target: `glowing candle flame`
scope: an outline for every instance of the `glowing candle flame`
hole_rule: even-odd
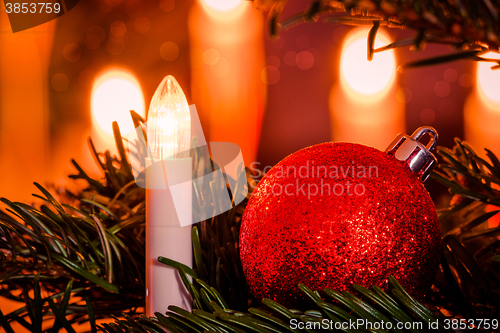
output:
[[[117,121],[119,125],[122,135],[126,135],[134,129],[129,110],[133,110],[144,117],[145,111],[144,100],[140,86],[138,82],[133,75],[124,70],[118,69],[112,69],[99,76],[95,81],[93,87],[91,104],[93,123],[103,132],[108,136],[113,136],[112,125],[113,121]]]
[[[479,94],[485,101],[488,105],[500,110],[500,70],[491,70],[491,67],[497,63],[485,62],[478,62],[477,73],[478,90]],[[489,52],[481,57],[492,59],[500,59],[500,54],[493,52]]]
[[[165,77],[157,89],[152,99],[148,113],[147,132],[148,146],[154,159],[188,158],[191,140],[191,120],[189,107],[185,95],[180,86],[174,77],[170,75]]]
[[[367,61],[367,38],[368,30],[363,28],[355,30],[347,37],[342,51],[341,62],[341,81],[347,92],[353,96],[374,97],[379,96],[388,90],[394,80],[395,74],[395,60],[393,50],[375,53],[372,61]],[[375,48],[382,47],[392,42],[384,31],[379,31],[375,41]]]
[[[202,0],[203,3],[208,7],[214,10],[221,12],[227,12],[231,11],[235,9],[243,3],[243,0]]]

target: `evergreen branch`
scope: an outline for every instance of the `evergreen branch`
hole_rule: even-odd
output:
[[[43,203],[39,208],[3,199],[9,210],[0,214],[0,264],[3,270],[0,279],[2,296],[24,302],[25,306],[7,315],[0,313],[0,323],[8,333],[16,321],[30,331],[40,331],[40,323],[55,316],[53,332],[78,322],[90,321],[92,333],[97,330],[96,318],[119,316],[114,323],[102,324],[99,328],[107,332],[194,332],[202,331],[219,332],[315,332],[324,318],[340,325],[351,320],[362,319],[372,323],[384,321],[414,325],[438,318],[434,313],[441,307],[465,318],[498,318],[500,242],[496,236],[499,229],[485,227],[486,222],[498,214],[498,210],[483,211],[490,204],[500,206],[500,161],[488,150],[488,161],[480,157],[465,143],[458,140],[452,151],[441,147],[437,150],[444,161],[433,177],[445,184],[455,196],[451,205],[439,212],[443,230],[443,252],[441,270],[433,284],[440,290],[431,292],[433,312],[411,297],[390,277],[390,294],[377,287],[353,286],[352,292],[324,290],[327,298],[303,285],[298,286],[316,307],[306,311],[288,309],[272,300],[255,300],[246,283],[239,258],[239,229],[247,199],[230,210],[193,227],[194,269],[160,256],[159,261],[177,269],[186,288],[193,297],[193,311],[189,312],[172,306],[166,314],[157,314],[151,318],[144,317],[136,310],[144,304],[144,190],[136,185],[133,176],[120,164],[129,162],[125,157],[125,147],[119,148],[120,158],[96,152],[90,140],[90,146],[103,173],[103,180],[93,179],[78,167],[75,178],[86,179],[87,187],[80,193],[58,199],[37,183]],[[236,180],[225,178],[203,182],[202,188],[194,181],[197,195],[224,184],[235,191],[232,195],[233,203],[248,190],[248,198],[257,183],[250,171],[246,169],[246,176]],[[218,168],[202,150],[194,149],[193,175],[206,175]],[[290,320],[311,325],[311,329],[290,328]],[[133,115],[135,125],[141,130],[144,119]],[[123,141],[117,140],[117,146],[123,145]],[[415,333],[423,330],[408,329]]]
[[[438,280],[446,281],[449,294],[466,313],[470,318],[479,318],[483,315],[475,311],[470,304],[478,303],[498,313],[500,305],[500,272],[498,264],[493,257],[500,252],[500,243],[497,238],[499,227],[488,227],[489,221],[500,213],[500,209],[488,208],[493,206],[500,207],[500,164],[497,157],[490,151],[486,150],[489,161],[482,158],[466,143],[456,138],[453,149],[438,147],[438,153],[444,161],[439,165],[439,169],[433,172],[432,177],[448,187],[450,193],[454,194],[449,207],[439,213],[443,231],[443,247],[442,270],[438,276]]]
[[[195,307],[191,313],[176,306],[170,306],[166,314],[156,313],[154,317],[138,321],[131,318],[124,320],[117,320],[116,325],[101,325],[102,330],[109,333],[126,332],[133,325],[141,324],[137,332],[149,332],[148,328],[161,326],[171,331],[188,333],[201,331],[228,332],[320,332],[326,328],[339,328],[345,332],[354,332],[358,330],[349,329],[349,324],[363,320],[365,327],[357,329],[363,332],[373,331],[368,327],[376,327],[382,323],[389,324],[395,328],[401,321],[412,332],[431,332],[428,323],[436,322],[438,318],[423,305],[408,295],[395,279],[390,276],[389,281],[394,297],[387,296],[383,299],[376,295],[377,288],[372,291],[359,286],[354,287],[358,290],[363,290],[362,294],[371,296],[369,300],[365,301],[346,291],[339,293],[326,288],[324,293],[333,299],[342,303],[342,308],[325,302],[316,291],[312,291],[304,285],[298,286],[316,305],[318,310],[311,310],[304,312],[288,309],[281,305],[268,299],[262,301],[269,311],[257,308],[249,308],[246,312],[221,308],[224,301],[214,301],[200,309]],[[211,288],[204,282],[198,280],[194,284],[185,279],[187,288],[194,288],[198,294],[207,293]],[[298,321],[302,323],[300,330],[291,326],[293,322],[297,328]],[[182,267],[178,266],[179,275],[184,273]],[[450,332],[440,326],[439,332]],[[396,332],[403,332],[402,328],[390,330]],[[329,324],[325,327],[325,320],[330,320]],[[378,332],[388,332],[383,329]]]
[[[40,323],[52,312],[57,318],[53,328],[53,332],[78,320],[91,320],[125,312],[134,313],[135,309],[143,305],[144,273],[142,268],[144,264],[144,238],[142,234],[144,219],[144,190],[136,186],[127,160],[122,142],[117,140],[118,150],[121,154],[121,159],[111,157],[109,153],[102,155],[97,153],[91,140],[90,146],[105,177],[105,182],[93,179],[74,161],[78,174],[70,178],[87,180],[88,187],[79,194],[61,198],[67,202],[74,201],[75,205],[63,204],[39,184],[35,184],[43,196],[35,195],[45,202],[38,208],[2,199],[9,212],[0,212],[0,260],[2,288],[0,292],[2,296],[24,302],[26,306],[1,317],[2,325],[16,321],[31,331],[40,331]],[[87,305],[67,301],[70,293],[73,298],[88,299]],[[37,295],[41,287],[51,298],[41,299]],[[63,304],[58,306],[54,297],[65,294]],[[34,291],[36,296],[34,304],[27,294]],[[90,316],[90,309],[98,310],[94,317]],[[16,291],[24,288],[25,292],[19,297]],[[119,129],[115,126],[115,137],[120,136]],[[101,162],[101,156],[106,156],[105,162]],[[122,287],[125,292],[118,293]],[[44,283],[36,283],[37,279]],[[28,316],[32,324],[27,321]]]

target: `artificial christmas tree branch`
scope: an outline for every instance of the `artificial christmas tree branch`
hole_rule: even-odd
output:
[[[26,303],[25,307],[0,317],[7,322],[17,322],[31,331],[38,331],[32,319],[45,320],[56,317],[56,325],[63,325],[61,314],[71,323],[89,319],[89,305],[74,300],[90,298],[97,318],[108,317],[113,314],[119,315],[124,312],[133,314],[139,306],[143,306],[144,272],[144,190],[135,185],[126,156],[118,126],[114,124],[118,150],[121,154],[120,158],[111,157],[109,153],[97,154],[91,140],[90,146],[103,173],[104,181],[90,178],[77,163],[73,161],[78,173],[70,178],[86,180],[88,186],[79,194],[66,193],[62,196],[63,204],[40,185],[35,184],[43,195],[34,195],[43,201],[39,208],[2,199],[8,209],[6,213],[0,211],[0,252],[2,272],[0,279],[2,296]],[[36,289],[41,289],[50,296],[41,298],[36,293],[33,302],[28,295]],[[32,303],[39,304],[36,310]],[[60,311],[54,309],[60,305]],[[18,290],[25,290],[20,295]],[[60,301],[64,294],[65,301]],[[72,296],[70,303],[68,294]]]
[[[238,243],[240,222],[247,200],[228,211],[209,220],[196,224],[193,235],[194,268],[185,267],[167,258],[159,258],[160,262],[178,269],[187,289],[193,297],[195,310],[191,313],[172,306],[168,313],[146,319],[139,310],[144,304],[144,189],[135,184],[119,130],[115,124],[115,137],[120,157],[112,157],[109,153],[97,153],[91,143],[90,148],[103,172],[103,179],[93,179],[74,161],[78,174],[71,178],[85,180],[88,186],[80,193],[63,193],[58,200],[38,184],[43,204],[36,207],[3,199],[8,208],[8,212],[0,212],[0,280],[2,296],[23,302],[25,306],[9,314],[0,314],[0,323],[7,332],[12,332],[12,323],[17,322],[31,332],[41,332],[41,323],[55,318],[54,326],[44,331],[58,332],[63,327],[70,333],[72,324],[90,321],[92,331],[96,331],[95,319],[116,317],[116,323],[102,324],[102,330],[110,332],[190,332],[212,331],[221,332],[301,332],[306,330],[290,329],[290,319],[296,319],[301,322],[321,322],[324,318],[338,323],[359,319],[399,321],[415,325],[439,318],[467,318],[498,318],[500,297],[498,282],[500,245],[498,227],[487,227],[488,220],[497,214],[499,210],[485,211],[489,204],[498,205],[500,174],[500,161],[488,151],[490,162],[483,159],[460,140],[452,150],[439,147],[438,153],[445,161],[433,176],[444,183],[456,195],[449,207],[439,211],[443,232],[443,254],[440,272],[434,281],[433,289],[422,303],[409,297],[391,278],[389,294],[377,287],[355,286],[348,292],[325,291],[326,299],[320,299],[318,293],[303,286],[299,287],[311,300],[311,310],[292,310],[269,300],[257,300],[250,293],[241,268]],[[194,175],[206,174],[198,165],[210,166],[210,162],[200,160],[208,158],[195,152]],[[253,175],[247,169],[247,179],[237,187],[247,186],[250,194],[257,183]],[[134,125],[141,127],[145,120],[133,112]],[[129,142],[129,147],[135,147],[133,153],[139,156],[145,149]]]
[[[443,235],[443,255],[442,270],[436,279],[450,288],[446,292],[467,310],[470,317],[481,317],[469,304],[477,303],[497,310],[500,306],[500,266],[495,257],[500,251],[500,242],[497,237],[500,233],[500,225],[490,226],[488,221],[498,215],[500,211],[500,163],[498,159],[490,150],[486,149],[488,161],[480,157],[466,142],[456,139],[454,148],[450,150],[440,146],[437,151],[444,161],[432,176],[449,188],[449,192],[454,195],[449,207],[438,211]]]
[[[358,26],[371,26],[372,30],[368,39],[368,60],[375,53],[391,49],[410,46],[416,50],[420,50],[428,43],[443,44],[451,46],[456,51],[448,55],[419,60],[402,65],[400,69],[419,67],[465,59],[477,61],[485,61],[497,63],[492,69],[500,69],[500,60],[483,57],[488,52],[498,52],[500,45],[500,2],[495,0],[427,1],[412,1],[390,0],[381,1],[371,0],[343,0],[339,1],[325,0],[310,0],[308,8],[304,11],[282,20],[281,15],[289,0],[254,0],[257,6],[268,11],[269,32],[271,36],[277,36],[281,30],[289,29],[299,24],[309,22],[315,22],[321,19],[331,23]],[[407,29],[415,31],[415,36],[411,38],[398,40],[386,46],[377,49],[373,47],[377,30],[381,26],[392,28]]]
[[[169,262],[170,266],[177,268],[185,283],[186,288],[191,291],[194,299],[194,310],[190,312],[174,306],[170,307],[166,314],[156,313],[156,317],[149,318],[118,320],[112,325],[104,324],[102,330],[110,333],[127,332],[131,327],[135,328],[134,332],[165,332],[164,329],[173,332],[276,332],[318,332],[337,329],[346,332],[370,332],[369,325],[384,322],[387,327],[395,328],[400,323],[411,332],[430,332],[434,330],[441,332],[452,332],[438,325],[431,329],[428,323],[435,323],[438,319],[433,313],[407,293],[394,278],[390,277],[391,295],[376,287],[371,290],[354,284],[354,289],[364,300],[347,291],[339,292],[327,288],[325,292],[330,300],[335,302],[338,306],[322,299],[318,292],[310,290],[307,286],[300,284],[299,288],[311,299],[316,308],[306,311],[289,309],[269,299],[262,299],[263,306],[258,308],[251,307],[246,312],[228,309],[226,302],[215,289],[202,280],[198,279],[195,271],[188,274],[180,264]],[[349,323],[361,321],[367,324],[365,329],[351,329]],[[194,283],[189,282],[188,275],[194,278]],[[389,330],[379,329],[378,332],[389,332]],[[394,332],[403,332],[403,329],[395,329]]]

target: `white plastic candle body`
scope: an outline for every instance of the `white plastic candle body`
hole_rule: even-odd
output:
[[[181,228],[179,217],[185,222],[190,216],[192,207],[191,184],[178,184],[184,190],[181,196],[181,203],[176,200],[175,206],[171,191],[167,185],[167,189],[151,189],[166,181],[178,183],[191,178],[191,158],[158,161],[152,165],[150,158],[146,160],[148,168],[146,174],[146,268],[146,316],[153,316],[155,312],[165,313],[169,305],[175,305],[187,310],[191,310],[191,299],[182,282],[176,270],[158,262],[157,257],[162,256],[180,262],[192,268],[191,223]]]
[[[192,160],[189,156],[189,152],[191,140],[191,120],[189,107],[185,96],[180,86],[173,76],[166,76],[157,89],[152,99],[148,113],[147,125],[147,148],[150,156],[146,160],[146,298],[146,314],[151,317],[156,312],[165,313],[171,304],[191,311],[191,300],[176,270],[158,262],[158,257],[162,256],[192,267],[192,243],[191,239],[192,223]]]

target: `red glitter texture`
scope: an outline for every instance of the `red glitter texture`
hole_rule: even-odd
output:
[[[240,233],[240,256],[248,284],[257,298],[269,298],[290,307],[299,308],[305,297],[298,287],[300,282],[315,290],[330,288],[336,290],[346,290],[354,283],[367,287],[377,285],[387,289],[387,278],[391,275],[395,276],[406,290],[420,298],[431,284],[439,263],[440,229],[434,205],[422,183],[400,161],[374,148],[352,143],[325,143],[303,149],[285,158],[271,169],[255,190],[245,210]]]

